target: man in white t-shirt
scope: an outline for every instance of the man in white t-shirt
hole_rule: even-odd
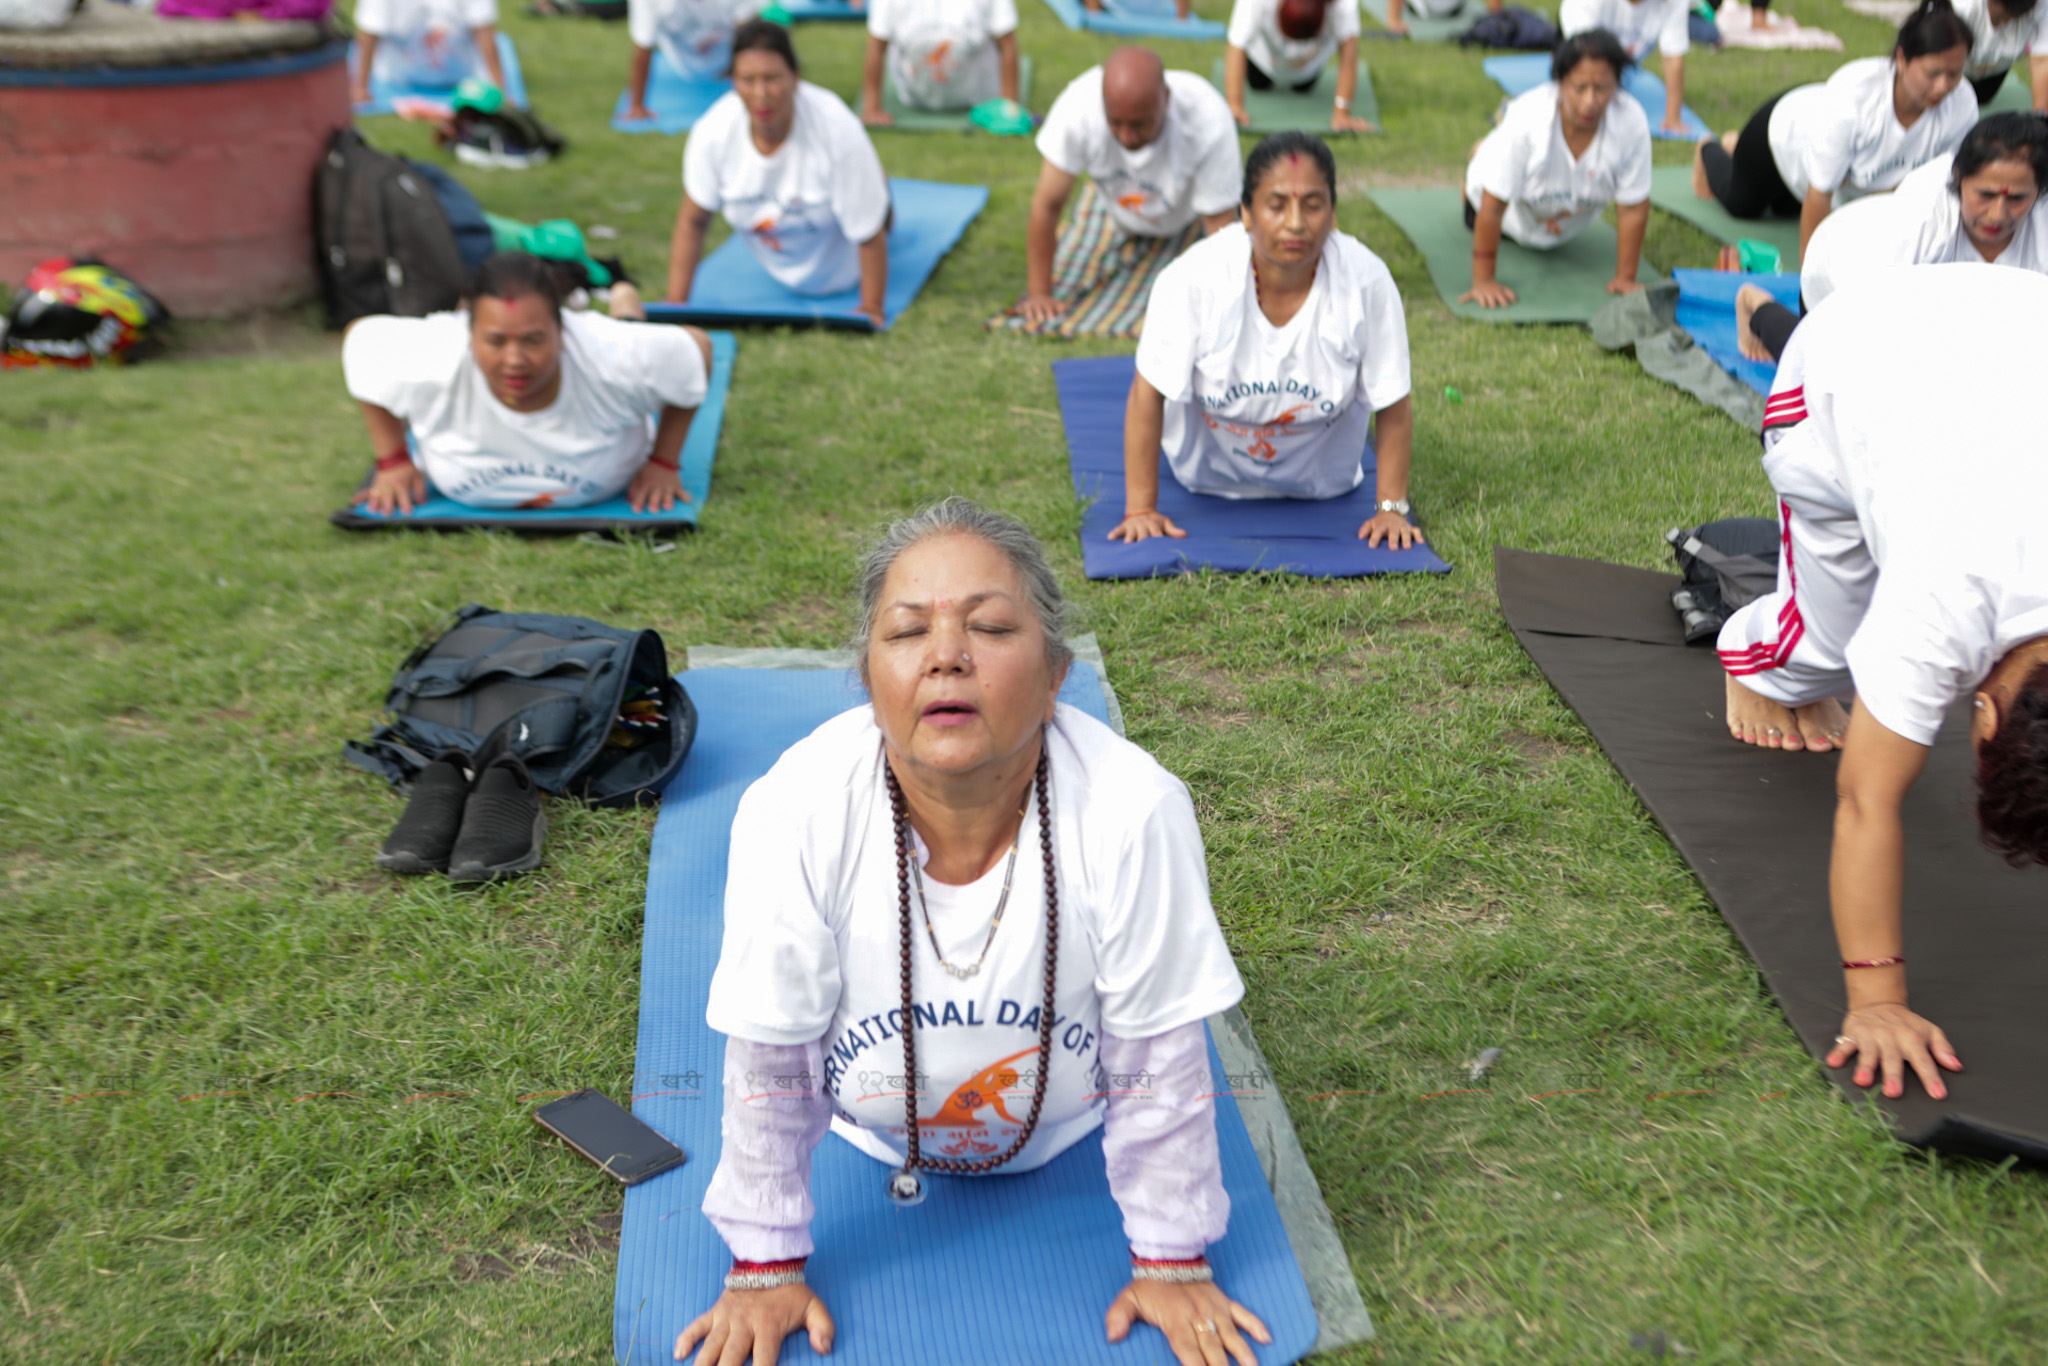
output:
[[[2048,355],[2038,319],[2048,314],[2048,280],[2033,273],[1954,264],[1905,267],[1851,283],[1814,311],[1789,343],[1766,408],[1764,469],[1780,501],[1783,538],[1777,590],[1730,615],[1717,642],[1727,678],[1728,726],[1737,739],[1765,747],[1827,752],[1841,745],[1830,894],[1849,1006],[1828,1065],[1857,1060],[1855,1082],[1868,1087],[1882,1069],[1887,1096],[1902,1095],[1909,1065],[1936,1100],[1946,1095],[1939,1071],[1962,1066],[1940,1029],[1908,1008],[1901,925],[1906,835],[1900,809],[1951,707],[1968,699],[1977,761],[1978,817],[1986,843],[2015,863],[2048,862],[2042,759],[2048,739],[2048,585],[2039,569],[2048,553],[2048,436],[2028,419]],[[1968,338],[1964,345],[1909,344],[1940,337]],[[1854,693],[1854,713],[1845,722],[1838,698]]]
[[[725,78],[730,63],[733,33],[739,23],[753,16],[761,7],[761,0],[628,0],[628,31],[635,49],[627,83],[628,107],[625,117],[629,120],[648,120],[656,117],[646,104],[646,94],[656,50],[672,70],[689,81],[715,81]]]
[[[358,104],[369,103],[371,78],[408,88],[451,89],[467,78],[482,75],[501,90],[506,86],[496,38],[497,0],[359,0],[353,16],[357,34],[351,77],[351,100]]]
[[[1642,63],[1653,48],[1659,50],[1667,94],[1661,127],[1665,133],[1683,134],[1689,131],[1683,117],[1686,57],[1690,46],[1687,0],[1563,0],[1559,10],[1559,28],[1562,38],[1599,27],[1617,35],[1631,59]]]
[[[2030,53],[2027,82],[2035,111],[2048,112],[2048,6],[2037,0],[1957,0],[1955,10],[1971,30],[1973,41],[1965,73],[1982,106],[1989,105],[2022,55]]]
[[[1015,102],[1019,99],[1020,75],[1015,0],[870,0],[861,110],[862,121],[872,127],[892,127],[894,118],[882,107],[884,71],[899,102],[912,110],[961,111],[998,98]]]
[[[696,410],[706,396],[712,347],[703,331],[562,311],[554,267],[523,253],[500,253],[480,266],[464,313],[358,319],[346,333],[342,357],[347,386],[361,406],[377,458],[374,479],[358,498],[373,514],[407,514],[432,491],[476,508],[572,508],[626,494],[635,511],[667,511],[690,497],[680,486],[679,456]]]
[[[1155,52],[1128,46],[1074,80],[1056,100],[1036,138],[1043,162],[1027,225],[1027,290],[1015,313],[1030,326],[1052,324],[1083,295],[1104,285],[1103,277],[1083,271],[1087,258],[1110,259],[1118,275],[1147,270],[1154,276],[1199,223],[1202,232],[1233,222],[1242,184],[1236,125],[1222,96],[1204,79],[1186,71],[1167,71]],[[1062,234],[1059,221],[1078,178],[1089,176],[1093,192]],[[1135,240],[1153,248],[1123,260],[1116,248]],[[1074,268],[1056,281],[1056,260]]]

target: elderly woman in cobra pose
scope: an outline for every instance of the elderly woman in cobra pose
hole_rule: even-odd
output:
[[[710,993],[708,1023],[726,1035],[723,1150],[703,1207],[737,1259],[722,1297],[680,1335],[675,1355],[710,1363],[773,1359],[781,1340],[802,1328],[820,1353],[831,1346],[833,1319],[802,1278],[811,1243],[810,1157],[828,1126],[877,1160],[874,1179],[901,1203],[916,1203],[930,1172],[971,1176],[1033,1169],[1101,1125],[1109,1180],[1131,1247],[1131,1280],[1107,1311],[1112,1342],[1141,1319],[1160,1328],[1183,1366],[1255,1361],[1243,1335],[1270,1340],[1262,1322],[1213,1283],[1204,1254],[1228,1224],[1202,1020],[1243,994],[1208,898],[1202,843],[1187,789],[1144,752],[1056,697],[1072,657],[1061,633],[1065,607],[1041,547],[1024,526],[955,498],[893,525],[864,565],[857,656],[873,704],[840,715],[791,748],[743,798],[733,825],[723,948]],[[1150,1088],[1101,1098],[1103,1073],[1152,1075]],[[750,1098],[747,1074],[802,1078],[799,1088]]]

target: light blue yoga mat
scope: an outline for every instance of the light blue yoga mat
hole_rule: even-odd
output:
[[[859,286],[832,295],[802,296],[787,289],[766,273],[745,241],[734,235],[699,264],[688,304],[649,303],[646,309],[651,320],[705,324],[817,324],[872,332],[873,324],[858,311]],[[989,200],[986,187],[891,178],[890,184],[895,220],[888,238],[889,274],[885,300],[885,321],[892,326]]]
[[[1118,36],[1176,38],[1191,40],[1220,41],[1226,36],[1225,24],[1192,14],[1185,20],[1178,19],[1172,0],[1104,0],[1104,10],[1091,12],[1078,0],[1047,0],[1048,5],[1069,29],[1094,31]]]
[[[1680,107],[1686,126],[1684,133],[1667,133],[1661,129],[1668,92],[1661,78],[1638,65],[1629,68],[1621,86],[1644,107],[1653,137],[1691,142],[1712,136],[1711,130],[1688,105]],[[1488,57],[1482,64],[1485,72],[1511,96],[1517,96],[1549,80],[1551,57],[1543,52]]]
[[[651,120],[628,120],[625,116],[629,103],[628,93],[622,90],[611,118],[611,128],[622,133],[658,133],[670,135],[687,132],[715,102],[732,88],[729,80],[722,78],[694,78],[683,75],[670,62],[658,48],[653,54],[645,102],[655,117]]]
[[[373,75],[370,84],[371,101],[353,106],[355,116],[390,114],[394,99],[418,97],[446,104],[451,99],[454,87],[415,87],[391,82]],[[496,34],[498,52],[505,79],[504,93],[511,102],[522,109],[530,107],[516,46],[507,34],[501,31]],[[350,54],[351,70],[356,62],[357,49],[352,47]]]
[[[703,403],[698,407],[679,457],[681,484],[691,497],[668,512],[635,512],[623,495],[595,504],[563,509],[480,509],[461,504],[435,491],[409,515],[371,513],[356,504],[343,508],[329,517],[335,525],[351,530],[492,528],[547,534],[628,530],[694,530],[708,498],[713,466],[736,353],[736,340],[730,332],[713,332],[713,367]]]
[[[866,19],[866,8],[849,4],[846,0],[778,0],[780,9],[794,22],[821,21],[861,21]]]
[[[1758,393],[1768,397],[1778,368],[1774,362],[1757,362],[1743,357],[1738,349],[1735,307],[1736,294],[1745,283],[1761,286],[1796,314],[1800,307],[1800,276],[1795,273],[1751,274],[1694,269],[1674,269],[1671,276],[1680,288],[1676,322],[1720,365]]]
[[[780,1362],[851,1366],[1145,1366],[1172,1359],[1161,1334],[1141,1324],[1121,1346],[1104,1340],[1103,1312],[1128,1278],[1128,1248],[1107,1182],[1099,1136],[1091,1136],[1037,1171],[1011,1176],[930,1179],[928,1200],[910,1210],[891,1206],[883,1192],[886,1167],[830,1135],[817,1150],[813,1171],[815,1253],[807,1277],[833,1314],[838,1333],[830,1357],[818,1358],[800,1334],[784,1342]],[[866,701],[848,672],[699,669],[680,676],[699,714],[698,738],[685,765],[664,795],[653,838],[644,929],[634,1114],[685,1148],[686,1165],[626,1190],[615,1299],[614,1353],[625,1366],[668,1366],[679,1331],[714,1302],[731,1256],[700,1208],[719,1155],[723,1039],[704,1024],[709,982],[719,954],[730,825],[742,793],[792,744],[834,715]],[[1209,1252],[1222,1286],[1264,1319],[1276,1341],[1256,1353],[1268,1365],[1298,1361],[1316,1342],[1317,1323],[1299,1267],[1228,1084],[1219,1082],[1216,1115],[1231,1215],[1228,1235]],[[1105,721],[1108,704],[1093,668],[1071,669],[1061,698]]]

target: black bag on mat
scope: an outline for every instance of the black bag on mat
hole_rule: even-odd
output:
[[[350,741],[343,747],[346,760],[405,788],[440,750],[453,747],[473,756],[477,768],[507,752],[521,757],[542,790],[598,806],[651,803],[683,762],[694,740],[698,716],[686,691],[670,673],[662,640],[654,630],[625,630],[578,617],[502,612],[472,604],[458,610],[448,628],[416,649],[398,668],[384,703],[389,719],[365,742]]]
[[[1684,582],[1670,597],[1682,620],[1687,644],[1712,643],[1729,614],[1776,589],[1781,529],[1775,520],[1762,518],[1733,518],[1687,528],[1673,528],[1664,535],[1684,576]]]
[[[336,129],[315,175],[313,216],[317,258],[330,327],[340,328],[360,317],[379,314],[420,317],[457,306],[468,276],[454,231],[434,189],[406,160],[372,149],[353,128]]]

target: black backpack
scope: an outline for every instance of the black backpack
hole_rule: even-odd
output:
[[[1560,40],[1559,30],[1544,16],[1518,6],[1510,6],[1501,11],[1482,14],[1457,40],[1459,45],[1523,51],[1552,51]]]
[[[314,220],[317,256],[330,326],[341,327],[358,318],[379,313],[418,317],[456,307],[468,278],[453,229],[434,189],[405,160],[372,149],[352,127],[334,131],[314,179]]]
[[[1776,589],[1781,531],[1775,520],[1760,518],[1732,518],[1689,528],[1672,528],[1665,535],[1685,579],[1670,597],[1684,624],[1686,644],[1712,643],[1730,613]]]
[[[389,720],[364,741],[345,744],[344,758],[402,788],[441,750],[452,747],[472,756],[477,769],[506,752],[522,757],[541,789],[599,806],[652,802],[685,759],[694,739],[697,717],[689,695],[669,671],[663,641],[654,630],[624,630],[573,616],[499,612],[475,604],[458,609],[449,628],[416,649],[399,667],[384,702]]]

